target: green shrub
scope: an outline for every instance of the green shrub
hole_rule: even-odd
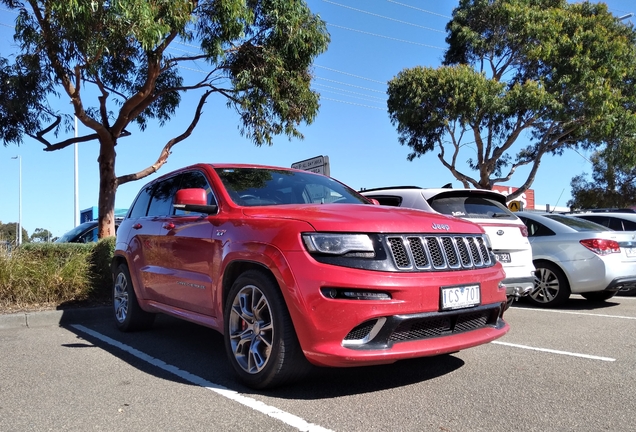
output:
[[[8,307],[24,307],[36,304],[61,304],[67,302],[90,300],[104,300],[109,298],[111,281],[110,268],[115,242],[115,238],[102,239],[98,243],[82,244],[43,243],[37,244],[26,244],[9,254],[0,254],[0,306]]]

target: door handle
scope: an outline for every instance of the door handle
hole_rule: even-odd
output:
[[[175,227],[174,223],[170,223],[172,222],[168,223],[167,223],[163,225],[163,228],[169,230],[171,230],[175,228]]]

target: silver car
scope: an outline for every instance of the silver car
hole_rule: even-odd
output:
[[[506,207],[506,197],[496,191],[475,189],[422,188],[410,186],[372,189],[359,192],[364,196],[375,199],[382,205],[398,206],[445,214],[471,221],[481,226],[488,235],[496,258],[502,265],[506,274],[503,283],[506,287],[506,292],[509,304],[515,299],[530,292],[534,286],[534,267],[532,261],[532,252],[527,236],[527,229],[520,219]]]
[[[612,297],[620,290],[628,290],[636,288],[636,233],[612,231],[601,225],[582,219],[566,215],[546,213],[521,212],[517,214],[528,228],[529,235],[537,277],[534,289],[526,299],[539,306],[554,307],[564,304],[572,293],[579,294],[590,301],[603,301]]]
[[[616,231],[636,231],[636,213],[629,212],[590,212],[586,213],[578,213],[572,214],[572,216],[591,221],[602,225]]]

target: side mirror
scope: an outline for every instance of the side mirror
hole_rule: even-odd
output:
[[[176,193],[173,207],[180,210],[211,214],[217,213],[218,205],[207,205],[207,193],[205,189],[201,188],[187,188],[178,190]]]
[[[377,199],[373,198],[367,198],[372,204],[376,205],[380,205],[380,203]]]

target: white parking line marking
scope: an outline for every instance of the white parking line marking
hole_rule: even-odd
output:
[[[604,314],[597,314],[591,313],[577,312],[557,310],[548,309],[532,308],[518,307],[514,307],[514,310],[521,310],[536,311],[558,313],[565,314],[580,315],[600,317],[613,318],[632,320],[636,320],[636,317],[624,316]]]
[[[490,343],[501,345],[519,348],[532,350],[551,353],[555,354],[566,355],[583,358],[610,362],[617,361],[614,358],[602,357],[590,355],[557,350],[541,348],[532,347],[523,345],[509,343],[497,341],[494,341]]]
[[[322,427],[308,422],[299,417],[281,410],[222,386],[211,382],[171,365],[131,347],[99,333],[89,329],[81,325],[71,325],[73,328],[90,335],[108,344],[118,348],[150,364],[175,375],[187,381],[210,390],[218,394],[276,419],[301,431],[332,432],[331,430]]]

